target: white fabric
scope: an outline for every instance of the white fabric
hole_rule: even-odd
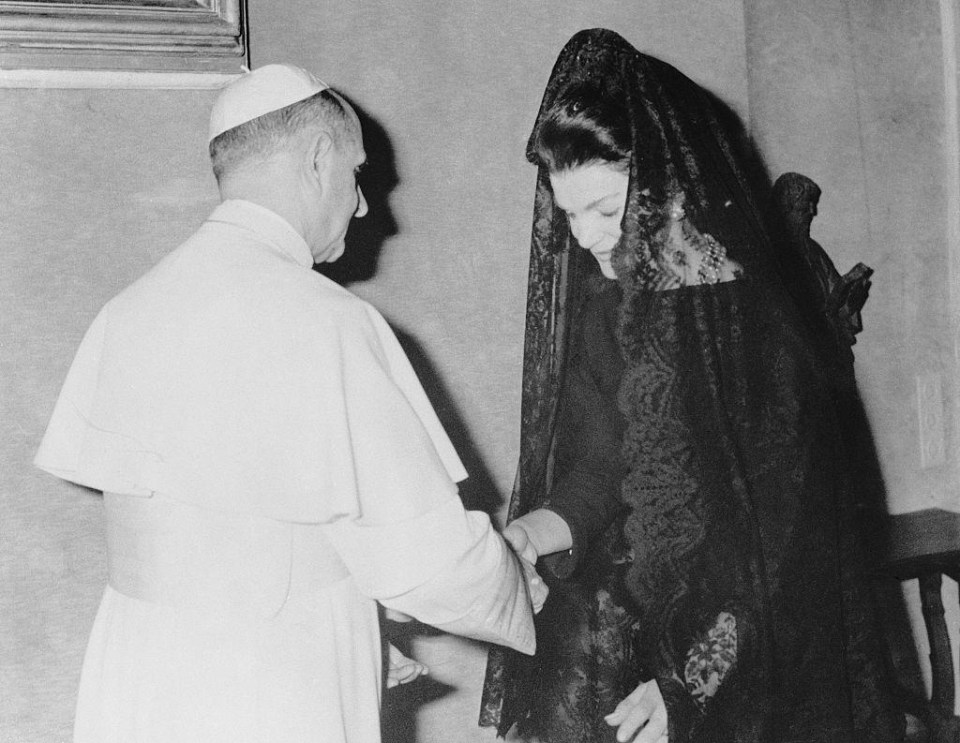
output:
[[[505,645],[530,655],[536,650],[535,634],[531,618],[531,605],[522,571],[503,540],[494,536],[488,516],[479,512],[465,512],[458,498],[454,497],[419,517],[401,523],[359,526],[343,520],[325,528],[325,534],[343,559],[363,592],[378,599],[384,605],[451,633]],[[427,535],[445,535],[441,539]]]
[[[272,212],[247,202],[229,201],[221,205],[195,235],[107,305],[93,322],[77,353],[34,463],[61,478],[101,490],[143,496],[158,492],[205,507],[292,521],[319,523],[364,515],[368,522],[406,520],[456,492],[454,483],[467,475],[395,337],[376,309],[314,271],[308,246],[289,224]]]
[[[288,64],[273,64],[263,66],[245,74],[222,90],[212,108],[209,126],[209,140],[228,130],[260,116],[280,109],[307,98],[329,87],[328,85],[305,70]]]
[[[376,604],[362,597],[349,578],[331,586],[308,606],[289,607],[273,620],[249,619],[234,614],[176,608],[129,598],[108,587],[96,618],[84,661],[74,731],[74,743],[329,743],[379,741],[380,647]]]
[[[390,328],[371,306],[313,271],[309,248],[291,226],[274,213],[247,202],[222,203],[195,235],[102,309],[81,344],[35,461],[38,466],[68,480],[105,491],[111,581],[96,621],[84,666],[76,722],[76,743],[136,743],[146,741],[378,743],[380,653],[375,600],[452,631],[533,652],[532,615],[519,567],[484,515],[464,512],[454,484],[466,474]]]
[[[168,606],[225,611],[264,618],[278,616],[287,604],[309,600],[309,595],[351,574],[325,534],[326,525],[293,523],[196,507],[158,494],[146,499],[104,492],[110,585],[124,595]]]

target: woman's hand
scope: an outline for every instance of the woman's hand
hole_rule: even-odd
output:
[[[535,564],[539,557],[561,551],[570,549],[573,545],[572,533],[569,526],[561,516],[545,507],[530,512],[510,522],[504,530],[503,535],[519,555],[530,562]]]
[[[388,643],[388,653],[387,684],[388,689],[414,681],[422,675],[427,675],[429,671],[428,667],[402,654],[392,643]]]
[[[651,680],[639,685],[632,693],[619,703],[615,711],[604,718],[607,724],[617,728],[616,740],[622,743],[668,743],[668,720],[666,707],[656,680]]]

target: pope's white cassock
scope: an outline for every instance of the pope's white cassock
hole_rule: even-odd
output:
[[[467,475],[386,321],[370,305],[313,271],[309,247],[279,215],[246,201],[221,203],[196,234],[105,306],[88,330],[70,370],[35,463],[63,479],[104,491],[110,576],[85,656],[75,724],[75,743],[375,742],[380,739],[381,648],[376,601],[450,632],[533,652],[535,634],[521,571],[484,514],[464,511],[454,483]]]

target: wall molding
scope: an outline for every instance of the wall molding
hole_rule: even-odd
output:
[[[68,70],[30,69],[0,70],[0,89],[19,88],[50,89],[131,89],[212,90],[220,88],[237,78],[238,74],[219,73],[153,72],[102,70]]]

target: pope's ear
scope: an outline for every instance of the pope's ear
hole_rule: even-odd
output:
[[[328,167],[330,159],[334,151],[334,144],[332,138],[328,132],[322,130],[313,134],[310,141],[309,154],[313,167],[318,174]]]

